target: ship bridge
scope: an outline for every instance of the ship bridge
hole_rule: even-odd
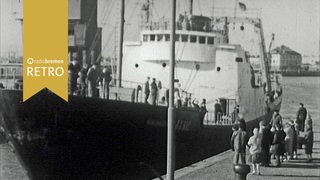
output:
[[[174,38],[176,42],[176,59],[181,63],[213,63],[215,50],[216,45],[223,44],[228,42],[227,31],[227,19],[224,17],[211,18],[206,16],[198,15],[193,15],[191,9],[189,13],[181,14],[178,16],[176,24],[176,34]],[[143,14],[140,24],[140,43],[125,43],[125,49],[134,46],[138,46],[140,52],[135,52],[140,54],[140,60],[157,63],[165,63],[169,61],[170,57],[170,38],[170,23],[168,19],[162,18],[157,21],[150,21],[149,17],[150,13],[148,4],[144,6],[142,13]]]
[[[209,63],[214,61],[214,55],[215,45],[223,43],[224,39],[223,35],[217,33],[182,30],[178,30],[175,35],[176,47],[176,56],[178,61],[183,62],[198,62]],[[148,61],[164,62],[169,61],[170,57],[169,49],[170,47],[170,30],[145,30],[141,32],[141,60]]]

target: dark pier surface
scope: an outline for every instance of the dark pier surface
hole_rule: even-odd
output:
[[[306,157],[304,149],[298,149],[298,159],[286,161],[282,163],[281,167],[261,167],[261,174],[260,176],[248,174],[247,180],[299,180],[319,180],[320,178],[320,122],[317,118],[313,123],[314,134],[313,161],[308,163],[306,161]],[[175,175],[175,179],[180,180],[195,180],[193,179],[202,180],[221,179],[230,180],[234,180],[234,174],[232,165],[233,151],[229,150],[225,152],[202,161],[182,169],[176,171]],[[249,153],[247,151],[247,158]]]

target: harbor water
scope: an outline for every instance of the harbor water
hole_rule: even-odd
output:
[[[282,77],[282,84],[284,92],[283,94],[282,105],[280,113],[284,119],[290,119],[295,120],[297,111],[299,106],[300,102],[304,104],[310,114],[311,114],[313,121],[319,121],[320,117],[320,77]]]
[[[280,113],[285,121],[290,119],[294,120],[296,116],[296,112],[299,106],[300,102],[304,103],[308,111],[311,115],[314,122],[318,122],[320,118],[320,77],[282,77],[281,80],[283,88],[283,96],[282,105]],[[14,154],[10,150],[10,148],[8,144],[4,142],[1,142],[0,149],[0,180],[27,180],[26,172],[23,169],[21,165]],[[314,129],[317,133],[320,129]]]

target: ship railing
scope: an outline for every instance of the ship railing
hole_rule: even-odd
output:
[[[208,112],[207,112],[204,118],[204,125],[210,125],[208,126],[215,125],[233,125],[235,123],[236,119],[237,116],[233,113],[228,113],[230,114],[224,113],[217,113],[217,115],[216,116],[215,112],[210,111]]]
[[[211,16],[209,21],[207,20],[202,20],[198,19],[194,20],[191,18],[181,14],[177,17],[176,28],[178,30],[202,31],[211,32],[220,32],[225,30],[223,26],[226,22],[224,20],[229,17],[235,18],[234,9],[234,8],[214,8],[214,14]],[[171,26],[170,25],[170,20],[167,18],[162,17],[157,21],[147,22],[146,19],[142,18],[139,23],[140,25],[140,29],[145,30],[169,30]],[[253,8],[246,8],[246,10],[244,11],[237,11],[236,18],[245,18],[252,19],[261,18],[261,9]],[[201,25],[200,27],[199,24],[201,24]]]
[[[226,31],[222,25],[220,26],[212,26],[209,24],[206,26],[201,26],[193,23],[192,25],[191,23],[189,24],[181,23],[177,22],[176,26],[176,30],[193,31],[207,32],[223,34],[227,32]],[[170,22],[168,21],[162,21],[160,22],[144,23],[140,25],[140,28],[143,30],[170,30]],[[207,21],[197,21],[203,24],[207,23]],[[222,21],[221,22],[222,24]]]
[[[115,86],[116,82],[115,78],[111,83],[110,81],[110,86],[109,99],[114,100],[118,100],[131,102],[138,103],[145,103],[145,93],[144,91],[145,87],[145,83],[138,82],[134,81],[122,80],[122,84],[126,84],[124,85],[126,86],[119,88]],[[158,87],[158,92],[155,101],[155,105],[162,106],[166,106],[167,104],[165,100],[163,100],[163,98],[167,89],[167,88],[162,87]],[[102,85],[99,85],[98,90],[99,88],[99,97],[104,99],[105,97],[105,90]],[[151,93],[149,96],[148,103],[149,102],[151,98]],[[156,81],[156,84],[159,85],[159,81]]]
[[[7,63],[5,64],[0,64],[0,88],[11,89],[22,89],[22,64]]]
[[[143,83],[136,82],[134,81],[122,80],[122,84],[123,82],[125,85],[125,87],[123,87],[117,88],[115,84],[116,84],[116,79],[114,79],[110,82],[109,87],[110,87],[109,94],[109,99],[116,100],[126,101],[131,102],[142,102],[142,97],[143,91],[142,93]],[[99,91],[99,97],[103,99],[106,99],[106,90],[103,86],[101,82],[98,87]]]
[[[109,99],[114,100],[126,101],[130,102],[139,103],[146,103],[145,100],[146,95],[144,91],[145,87],[145,83],[138,82],[134,81],[122,80],[122,84],[126,84],[124,85],[126,86],[119,88],[115,86],[116,82],[116,79],[109,83],[110,84]],[[161,106],[168,106],[168,88],[164,86],[162,86],[161,81],[156,81],[157,87],[158,87],[158,91],[156,97],[157,98],[153,100],[150,93],[148,100],[147,98],[147,103],[150,104],[154,104],[151,102],[155,101],[154,105]],[[103,88],[102,84],[101,84],[97,87],[99,90],[99,97],[103,99],[106,99],[106,89]],[[189,105],[185,106],[182,106],[182,99],[185,99],[183,98],[179,98],[175,99],[175,106],[176,108],[183,107],[191,107],[191,104],[187,103]],[[184,93],[187,97],[191,96],[191,92],[183,91],[180,93]],[[180,99],[180,103],[178,103],[178,99]],[[161,85],[161,87],[158,86]]]
[[[236,17],[253,18],[260,18],[261,16],[261,9],[257,8],[246,8],[246,10],[245,11],[241,10],[237,11]],[[221,7],[217,8],[214,8],[214,14],[213,14],[215,18],[224,17],[234,17],[235,15],[234,8],[226,8]]]

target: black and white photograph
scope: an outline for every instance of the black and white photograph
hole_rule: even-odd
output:
[[[320,180],[320,0],[68,0],[68,32],[68,44],[65,48],[67,53],[68,101],[63,99],[48,87],[41,90],[25,101],[23,96],[24,90],[24,64],[27,60],[24,49],[24,24],[33,20],[24,16],[24,4],[31,0],[0,0],[0,180],[182,180],[285,180]],[[47,27],[40,26],[45,32]]]

